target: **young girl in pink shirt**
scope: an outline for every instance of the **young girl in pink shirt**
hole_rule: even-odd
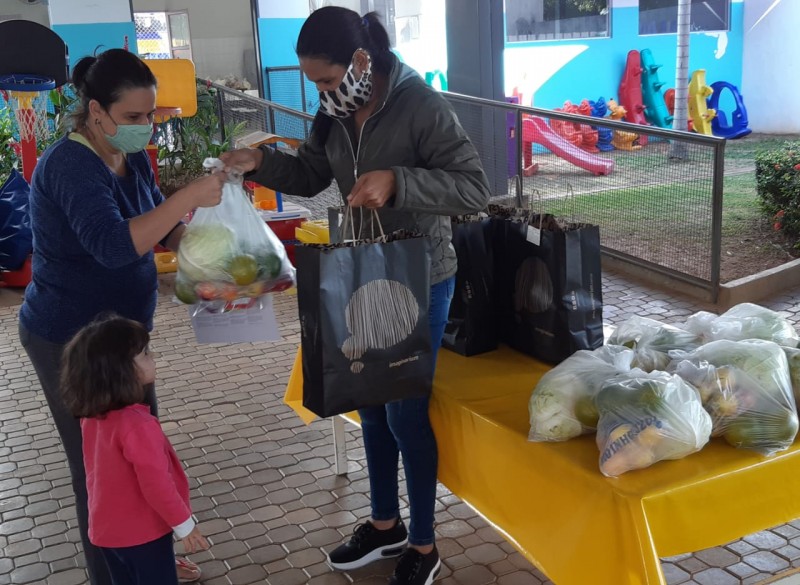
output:
[[[178,583],[172,537],[173,533],[182,540],[187,553],[208,549],[209,545],[191,517],[188,480],[173,448],[144,401],[146,385],[154,382],[156,369],[152,355],[148,352],[149,334],[140,323],[116,315],[92,322],[78,332],[65,348],[62,366],[61,383],[65,403],[73,415],[80,418],[89,505],[89,536],[91,543],[100,548],[108,566],[114,585],[174,585]]]

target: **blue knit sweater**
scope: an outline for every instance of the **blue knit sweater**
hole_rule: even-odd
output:
[[[34,245],[32,282],[28,286],[20,313],[20,323],[34,334],[54,343],[65,343],[81,328],[101,313],[111,311],[140,322],[151,330],[157,298],[157,272],[151,251],[142,256],[136,252],[129,229],[129,220],[151,210],[164,199],[155,182],[148,156],[144,152],[128,155],[128,176],[119,177],[88,147],[72,139],[65,138],[58,141],[45,152],[39,161],[32,180],[30,206]]]

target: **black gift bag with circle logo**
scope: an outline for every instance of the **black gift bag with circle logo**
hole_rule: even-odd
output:
[[[430,285],[430,250],[428,237],[404,232],[395,232],[378,238],[328,245],[303,245],[296,248],[298,303],[301,332],[303,378],[303,405],[323,418],[371,406],[382,405],[392,401],[429,395],[432,387],[433,367],[429,321]]]
[[[495,310],[493,264],[489,236],[490,219],[484,215],[467,215],[452,218],[452,243],[457,255],[458,266],[455,282],[455,289],[441,346],[464,356],[479,355],[496,349],[498,343]]]
[[[506,210],[494,208],[492,223],[498,314],[502,340],[518,350],[549,363],[559,363],[577,351],[597,349],[603,343],[602,288],[599,226],[561,220],[549,215],[532,214],[525,210]]]

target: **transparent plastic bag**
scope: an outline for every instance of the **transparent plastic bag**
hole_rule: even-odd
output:
[[[787,359],[783,348],[770,341],[753,339],[740,341],[717,340],[709,343],[688,354],[673,353],[675,373],[697,388],[704,406],[713,419],[713,436],[721,436],[734,447],[751,449],[767,455],[789,448],[798,432],[798,420]]]
[[[698,311],[687,318],[687,320],[682,326],[682,328],[700,337],[704,342],[711,341],[711,323],[718,318],[718,315],[714,313],[706,311]]]
[[[598,415],[594,402],[594,397],[606,380],[630,369],[634,351],[623,347],[607,345],[592,351],[580,350],[543,375],[533,392],[529,401],[530,430],[529,441],[543,442],[563,441],[596,430]]]
[[[183,234],[178,252],[178,273],[176,279],[176,296],[182,302],[215,311],[222,311],[237,299],[249,298],[256,299],[263,294],[285,290],[295,283],[295,270],[288,259],[284,246],[255,210],[242,186],[242,176],[229,175],[229,181],[223,187],[222,200],[218,206],[197,209]],[[221,160],[207,158],[203,165],[209,168],[220,168]]]
[[[637,367],[647,372],[655,370],[666,370],[671,360],[668,351],[680,349],[690,351],[702,344],[702,339],[699,335],[672,325],[661,323],[653,319],[636,316],[632,316],[618,326],[608,340],[608,344],[628,347],[636,351],[631,367]]]
[[[712,313],[700,312],[688,318],[686,326],[687,329],[700,335],[708,341],[719,340],[739,341],[749,339],[760,339],[774,342],[780,345],[797,348],[800,337],[794,327],[785,317],[774,311],[752,303],[741,303],[733,307],[721,315],[715,317]]]
[[[679,377],[662,372],[645,373],[640,370],[633,370],[630,375],[622,375],[606,382],[597,394],[595,401],[599,414],[599,421],[596,440],[600,453],[599,464],[601,472],[606,476],[615,477],[628,471],[647,467],[659,461],[682,458],[703,448],[710,438],[712,427],[711,418],[702,406],[697,391]]]
[[[800,404],[800,349],[792,347],[785,347],[784,345],[783,349],[787,359],[792,389],[796,404]]]

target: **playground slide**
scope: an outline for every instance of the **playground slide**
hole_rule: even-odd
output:
[[[560,157],[579,167],[596,175],[608,175],[614,170],[614,160],[593,155],[572,144],[560,136],[551,129],[543,118],[537,117],[531,117],[523,120],[523,142],[531,142],[541,145]]]

